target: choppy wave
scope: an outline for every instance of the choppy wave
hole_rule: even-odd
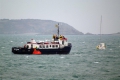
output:
[[[83,36],[75,35],[66,35],[67,38],[68,36],[68,42],[69,40],[72,44],[72,48],[70,54],[66,55],[16,55],[11,52],[11,48],[14,46],[23,46],[25,43],[33,38],[37,40],[51,39],[52,38],[51,36],[43,35],[44,36],[36,35],[38,36],[30,35],[0,35],[0,80],[119,80],[120,78],[120,40],[120,36],[107,35],[103,36],[101,41],[106,43],[106,49],[104,50],[98,50],[96,49],[96,45],[98,45],[100,43],[99,36],[95,35],[87,36],[88,35]]]

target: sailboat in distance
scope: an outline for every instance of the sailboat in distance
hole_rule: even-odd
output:
[[[101,42],[103,43],[101,43],[95,47],[98,49],[105,49],[106,48],[105,43]],[[101,15],[100,27],[100,43],[101,41],[101,29],[102,21],[102,17]]]

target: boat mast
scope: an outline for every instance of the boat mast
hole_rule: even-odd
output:
[[[101,40],[101,32],[102,20],[102,16],[101,14],[100,26],[100,42]]]
[[[59,23],[55,26],[58,28],[57,32],[58,38],[59,36]]]

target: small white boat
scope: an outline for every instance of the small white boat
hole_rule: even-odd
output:
[[[97,44],[96,48],[101,50],[102,49],[106,49],[106,44],[105,43],[100,43],[98,46]],[[102,16],[101,16],[100,29],[100,42],[101,42],[101,30],[102,20]]]
[[[101,43],[97,46],[95,47],[98,49],[106,49],[105,43]]]

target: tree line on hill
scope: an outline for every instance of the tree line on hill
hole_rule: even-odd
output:
[[[68,24],[62,22],[58,22],[50,20],[46,20],[34,19],[10,19],[12,20],[8,19],[0,19],[0,34],[23,34],[30,33],[34,33],[42,35],[46,35],[57,34],[57,28],[54,26],[59,23],[60,25],[59,30],[60,28],[60,34],[65,35],[94,35],[96,34],[89,33],[89,32],[85,34],[77,30],[73,27]],[[120,35],[120,32],[116,33],[110,34],[108,35]],[[98,35],[100,35],[99,33]]]
[[[6,19],[0,19],[0,34],[17,34],[32,33],[37,33],[42,35],[46,35],[53,34],[57,33],[57,28],[54,26],[59,23],[60,25],[59,30],[60,28],[60,34],[69,35],[84,35],[82,34],[84,33],[80,32],[71,26],[65,23],[53,21],[52,20],[48,20],[32,19],[10,19],[12,20]]]

